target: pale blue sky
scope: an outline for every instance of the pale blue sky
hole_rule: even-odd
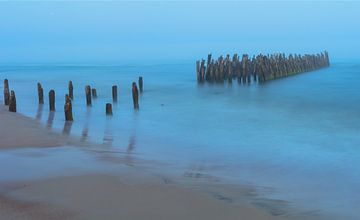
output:
[[[0,2],[0,63],[112,63],[129,63],[146,62],[161,63],[171,61],[187,61],[206,56],[209,51],[217,55],[221,53],[256,53],[289,52],[310,53],[328,49],[333,59],[360,59],[360,2],[330,2],[326,1],[312,2],[305,1],[293,2],[284,1],[278,2],[185,2],[83,2],[20,2],[13,1],[9,2]]]

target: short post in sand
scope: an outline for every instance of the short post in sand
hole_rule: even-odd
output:
[[[138,81],[139,85],[140,93],[144,92],[143,91],[143,77],[140,76]]]
[[[40,83],[37,83],[38,96],[39,104],[44,104],[44,98],[43,89]]]
[[[67,93],[65,96],[65,106],[64,104],[65,120],[67,121],[73,121],[72,107],[72,103],[69,95]]]
[[[15,93],[12,89],[9,100],[9,111],[11,112],[15,112],[17,111],[16,106],[16,100]]]
[[[69,96],[72,101],[73,99],[73,85],[72,81],[69,81],[68,88],[69,92]]]
[[[117,102],[117,87],[118,86],[114,85],[112,87],[112,92],[113,102]]]
[[[97,90],[94,88],[92,88],[91,92],[92,90],[92,96],[93,98],[97,98]]]
[[[5,105],[9,105],[10,93],[8,79],[5,79],[4,82],[4,103]]]
[[[132,93],[133,99],[134,109],[138,110],[139,108],[138,97],[138,93],[139,95],[138,89],[135,82],[133,82],[132,85]]]
[[[49,95],[49,105],[50,111],[55,111],[55,92],[54,90],[50,90]]]
[[[112,108],[112,104],[110,103],[106,103],[106,115],[111,116],[113,115]]]
[[[86,100],[86,102],[87,106],[91,106],[92,105],[91,94],[91,88],[88,84],[85,88]]]

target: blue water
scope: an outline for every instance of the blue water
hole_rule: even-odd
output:
[[[46,126],[63,133],[65,123],[63,109],[64,97],[67,92],[68,81],[72,79],[74,86],[74,99],[73,103],[74,119],[70,133],[82,140],[89,140],[111,148],[115,152],[126,152],[147,159],[159,161],[166,165],[158,167],[181,177],[189,173],[201,173],[229,183],[244,183],[274,189],[266,195],[271,198],[289,201],[292,206],[319,213],[331,215],[336,219],[360,219],[360,116],[360,63],[334,62],[330,68],[320,70],[270,82],[263,85],[202,85],[196,84],[195,67],[194,63],[126,66],[0,66],[0,79],[8,78],[12,89],[16,91],[18,112],[37,119]],[[131,85],[141,75],[144,79],[144,92],[140,98],[140,111],[136,112],[132,108]],[[105,117],[105,102],[112,102],[111,93],[111,85],[118,85],[118,103],[113,104],[113,117]],[[88,84],[97,89],[98,97],[91,108],[86,108],[84,87]],[[49,112],[47,94],[50,89],[56,90],[56,113],[52,116]],[[36,82],[42,82],[45,94],[45,106],[38,108]]]

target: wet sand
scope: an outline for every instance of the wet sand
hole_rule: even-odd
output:
[[[197,191],[192,190],[187,187],[182,187],[177,184],[170,184],[160,177],[145,173],[129,168],[128,173],[132,172],[131,176],[138,176],[130,181],[125,171],[112,175],[108,173],[96,171],[90,174],[68,175],[53,177],[15,181],[8,181],[0,180],[0,213],[1,219],[113,219],[196,219],[283,219],[282,217],[276,216],[245,202],[241,203],[234,203]],[[53,147],[77,142],[50,131],[36,121],[18,114],[7,112],[5,108],[1,106],[0,113],[0,148],[47,147]],[[242,194],[251,194],[249,190],[244,188]]]

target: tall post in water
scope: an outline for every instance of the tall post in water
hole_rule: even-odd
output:
[[[138,110],[139,109],[138,96],[138,89],[135,82],[133,82],[132,85],[132,93],[133,99],[134,109]]]
[[[118,98],[117,100],[117,87],[118,86],[114,85],[112,87],[112,94],[113,102],[117,102]]]
[[[15,112],[17,111],[16,106],[16,100],[15,93],[12,89],[9,100],[9,111],[11,112]]]
[[[8,79],[5,79],[4,82],[4,103],[5,105],[9,105],[10,93]]]
[[[69,95],[67,93],[65,96],[65,103],[64,107],[65,119],[67,121],[73,121],[72,107],[72,103]]]
[[[106,103],[106,115],[111,116],[113,115],[112,108],[112,104],[110,103]]]
[[[140,76],[138,81],[139,85],[140,93],[144,92],[143,91],[143,77]]]
[[[72,81],[69,81],[68,87],[69,93],[70,94],[68,94],[70,99],[73,100],[73,85]]]
[[[50,111],[55,111],[55,92],[54,90],[50,90],[49,93],[49,105]]]
[[[38,97],[39,104],[44,104],[44,98],[43,89],[40,83],[37,83]]]
[[[91,89],[90,85],[87,85],[85,88],[86,102],[87,106],[91,106],[92,105],[91,94]]]

